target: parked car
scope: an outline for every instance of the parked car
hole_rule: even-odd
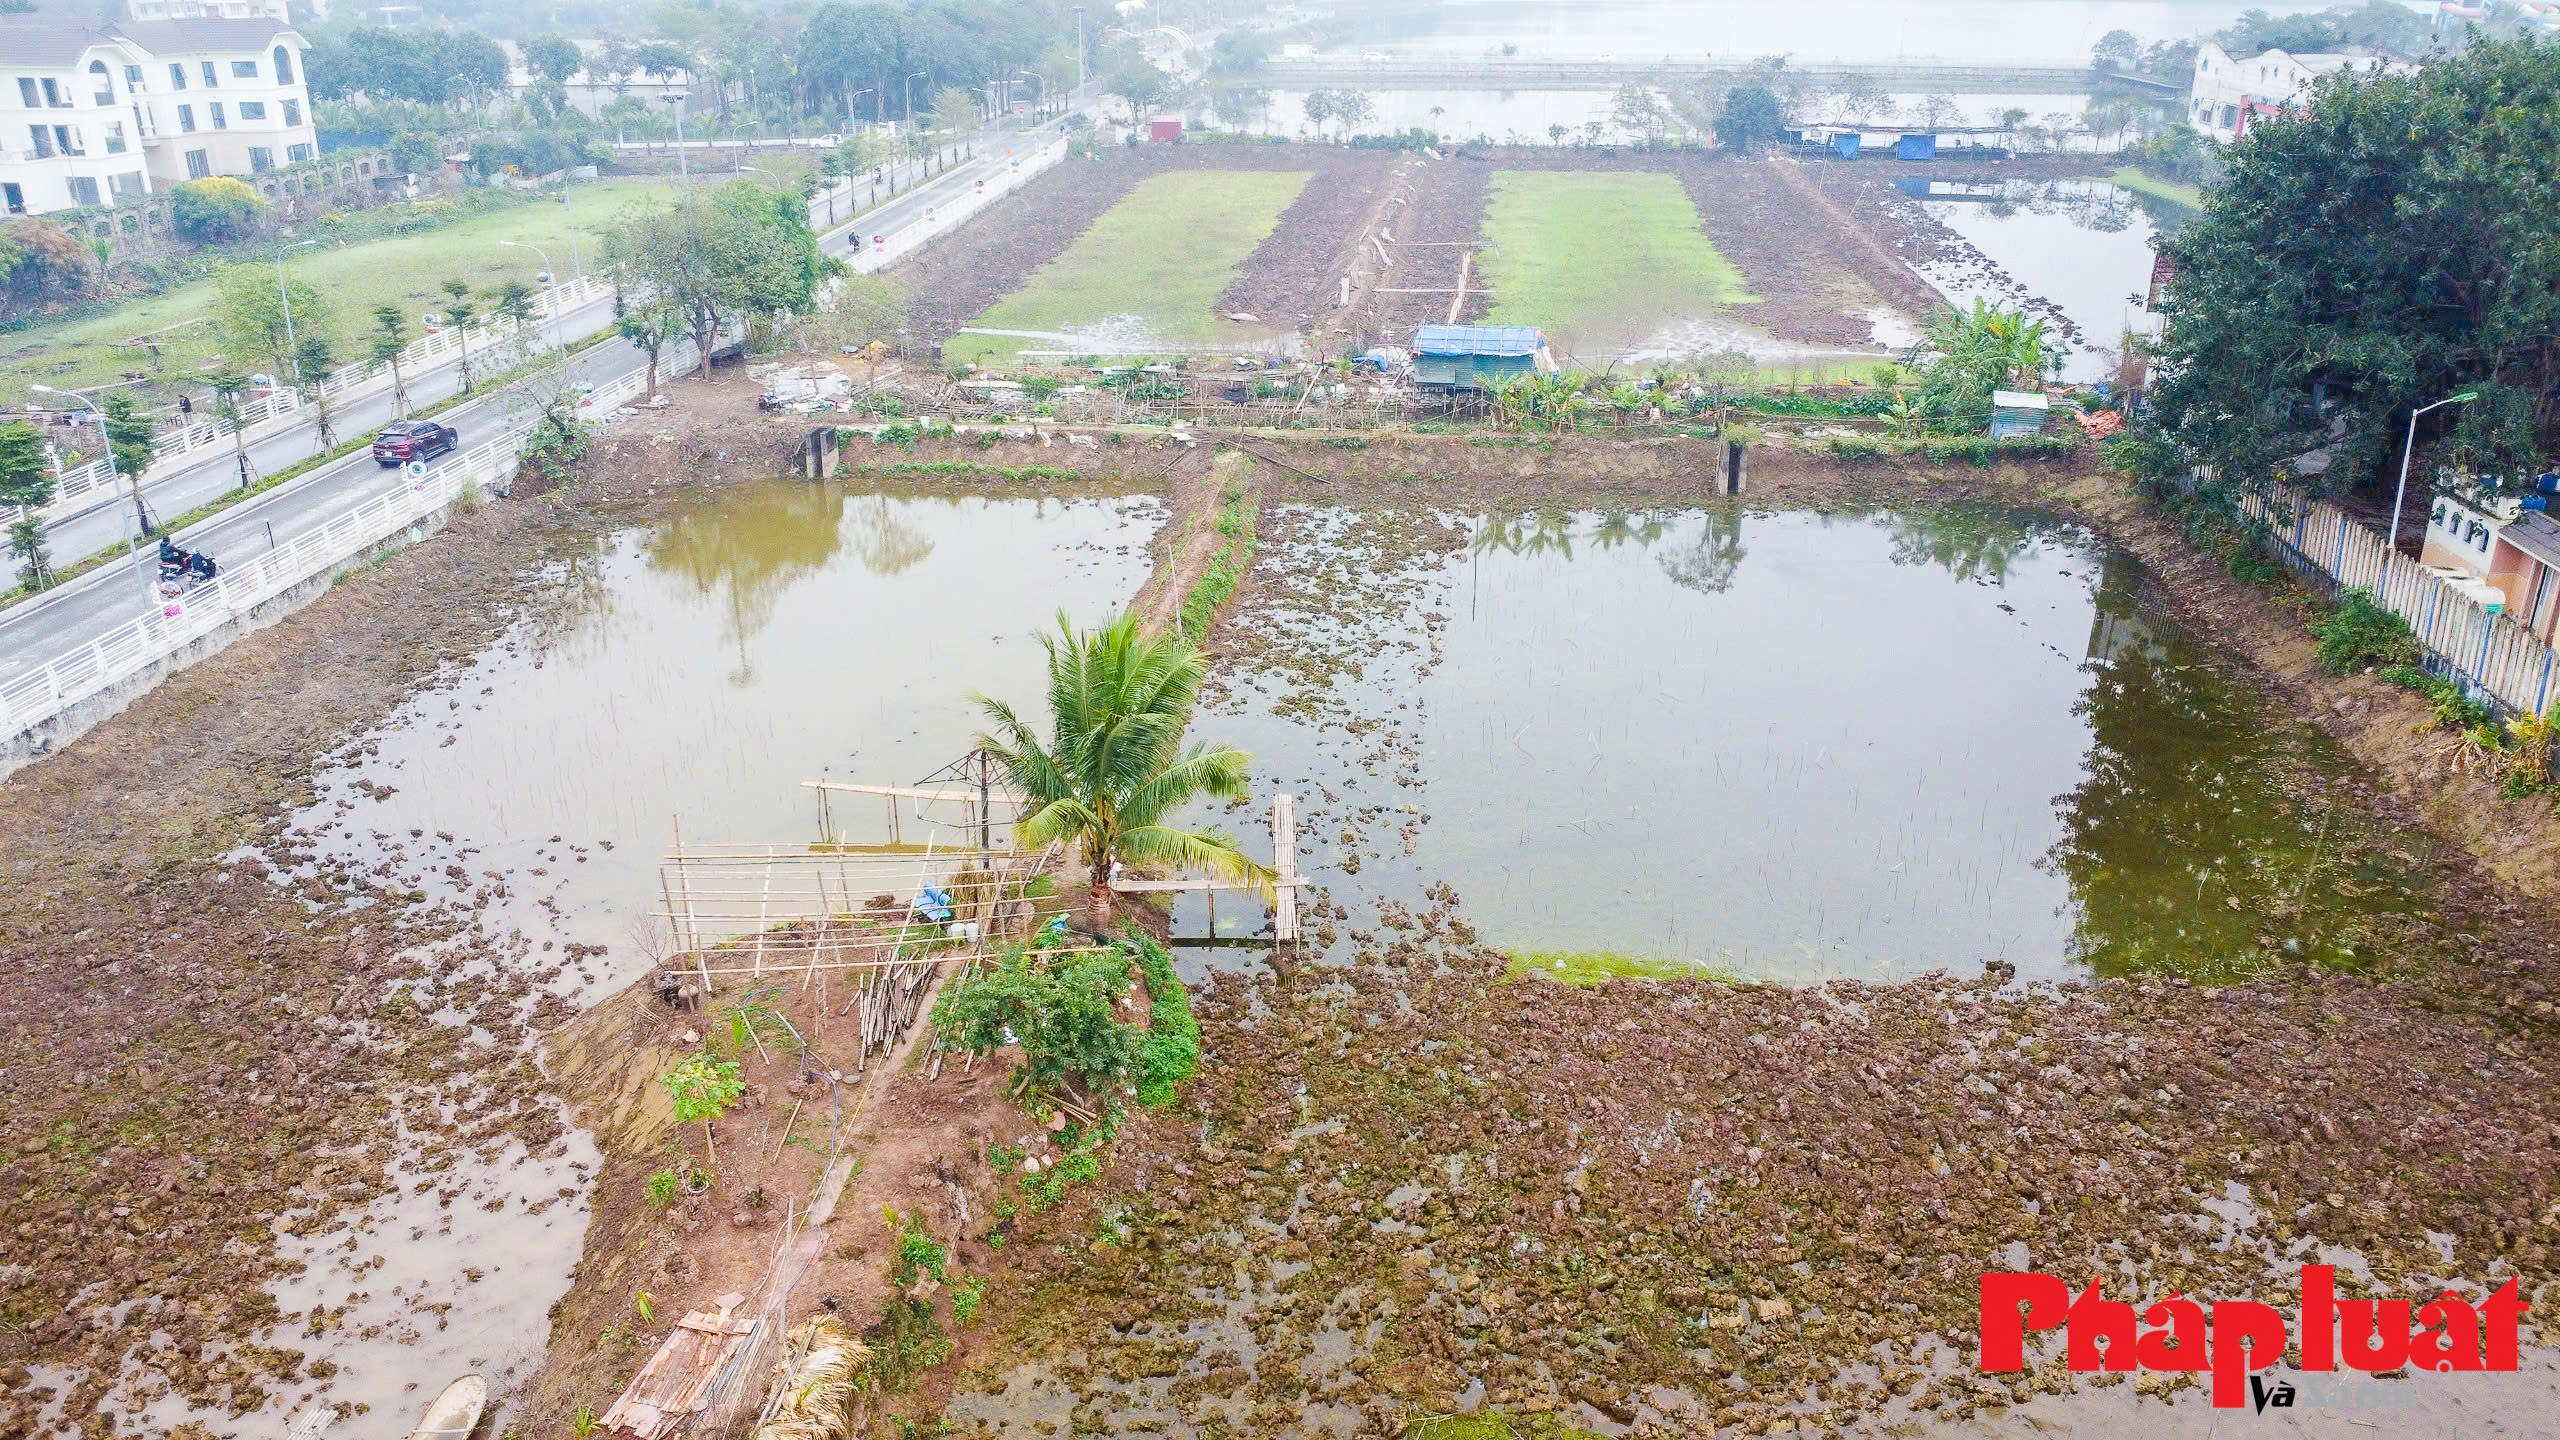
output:
[[[1382,52],[1368,51],[1362,54],[1361,58],[1364,63],[1386,63],[1390,58]]]
[[[828,148],[841,147],[845,142],[845,137],[839,133],[829,133],[816,137],[812,144],[817,147]]]
[[[458,433],[453,428],[424,420],[397,421],[382,430],[373,444],[372,454],[380,465],[388,467],[414,459],[422,460],[458,449]]]

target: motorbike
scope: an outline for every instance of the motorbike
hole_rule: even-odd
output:
[[[212,580],[218,574],[218,564],[209,554],[201,551],[187,551],[175,545],[164,535],[159,542],[158,570],[160,579],[165,583],[185,583],[191,576],[197,581]]]

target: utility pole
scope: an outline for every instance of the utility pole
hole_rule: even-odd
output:
[[[991,824],[990,801],[991,779],[991,757],[982,745],[974,752],[978,770],[978,811],[980,819],[979,836],[981,868],[988,868],[991,863]]]
[[[1084,17],[1086,9],[1085,5],[1077,5],[1073,7],[1077,22],[1077,55],[1078,61],[1077,84],[1077,99],[1081,100],[1081,93],[1086,83],[1085,60]]]

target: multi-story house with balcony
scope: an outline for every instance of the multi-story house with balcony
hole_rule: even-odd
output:
[[[128,203],[169,185],[196,178],[250,175],[313,157],[318,149],[303,66],[307,42],[281,18],[136,19],[98,28],[47,23],[30,17],[0,17],[0,210],[20,215]]]

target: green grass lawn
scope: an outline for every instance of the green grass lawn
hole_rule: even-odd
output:
[[[1280,216],[1309,181],[1311,172],[1186,171],[1153,176],[1135,186],[1059,256],[970,322],[973,326],[1046,331],[1072,330],[1118,316],[1137,316],[1166,341],[1250,337],[1254,330],[1220,319],[1211,308],[1247,258],[1276,230]],[[1050,342],[1013,337],[960,334],[944,342],[944,359],[951,363],[1009,363],[1022,348],[1059,348]]]
[[[566,187],[567,204],[547,201],[477,216],[431,232],[333,247],[327,245],[294,251],[286,261],[289,273],[326,293],[337,309],[336,348],[342,364],[362,358],[360,332],[370,332],[375,304],[398,303],[417,335],[419,312],[442,308],[447,299],[437,287],[448,277],[460,277],[480,292],[516,279],[530,284],[543,265],[534,251],[502,247],[502,239],[545,246],[563,279],[574,274],[570,238],[574,231],[588,266],[595,264],[601,230],[625,207],[640,198],[678,194],[673,184],[646,180],[609,180]],[[109,383],[128,370],[151,371],[148,353],[114,346],[116,341],[208,314],[206,323],[162,337],[162,366],[151,399],[174,406],[174,382],[199,375],[218,350],[208,313],[215,287],[207,279],[99,315],[0,335],[0,397],[18,400],[29,382],[72,388]]]
[[[2114,183],[2128,189],[2193,208],[2201,208],[2201,192],[2199,187],[2163,180],[2130,165],[2118,168],[2110,177]]]
[[[1620,350],[1681,321],[1755,302],[1739,270],[1722,256],[1704,234],[1700,215],[1680,181],[1668,174],[1531,172],[1497,172],[1492,178],[1483,231],[1494,247],[1480,253],[1479,263],[1495,303],[1484,324],[1534,324],[1544,329],[1560,364],[1604,368]]]

